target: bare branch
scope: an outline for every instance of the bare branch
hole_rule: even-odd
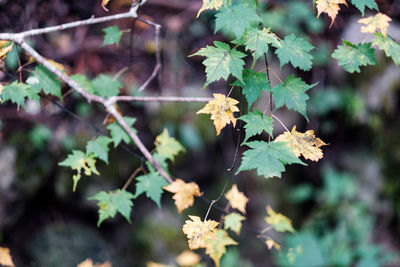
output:
[[[191,103],[200,102],[208,102],[214,98],[206,97],[187,97],[167,96],[115,96],[117,97],[112,97],[108,100],[114,103],[117,102],[123,102],[121,101],[130,102],[193,102]]]

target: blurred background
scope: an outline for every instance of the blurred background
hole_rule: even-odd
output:
[[[261,1],[263,22],[281,37],[290,33],[305,38],[315,46],[312,71],[304,72],[287,65],[281,68],[275,54],[268,55],[269,66],[283,79],[293,73],[309,84],[319,82],[309,93],[308,107],[310,123],[295,112],[280,109],[276,114],[289,128],[296,124],[298,132],[313,129],[329,146],[323,147],[324,158],[317,163],[307,161],[308,166],[289,166],[281,179],[265,179],[254,172],[243,172],[233,177],[228,189],[233,182],[248,196],[247,217],[240,235],[231,235],[240,245],[229,248],[221,263],[222,267],[237,266],[400,266],[400,112],[399,107],[400,69],[380,51],[376,52],[378,65],[362,68],[361,74],[347,74],[330,55],[342,39],[356,43],[370,40],[372,36],[360,33],[360,13],[353,5],[343,6],[334,24],[329,29],[330,19],[323,15],[317,20],[310,1]],[[75,266],[89,257],[98,262],[110,261],[115,266],[143,266],[149,261],[171,264],[176,256],[188,247],[181,228],[188,214],[204,217],[209,204],[197,198],[193,207],[178,215],[169,193],[164,193],[161,209],[143,195],[135,200],[130,224],[119,215],[96,228],[97,214],[96,202],[86,199],[101,190],[112,190],[122,187],[129,176],[142,162],[134,147],[110,149],[109,166],[99,161],[98,166],[101,176],[82,177],[76,193],[72,192],[72,170],[57,165],[74,149],[84,149],[86,142],[99,134],[96,128],[104,129],[105,110],[95,104],[90,105],[73,92],[61,102],[51,97],[42,97],[40,106],[35,102],[27,103],[27,110],[17,110],[15,105],[8,103],[0,106],[0,245],[10,248],[16,266]],[[202,91],[205,75],[201,57],[187,57],[215,40],[227,41],[233,40],[229,33],[214,33],[214,11],[206,11],[196,20],[196,15],[202,4],[201,0],[150,0],[140,10],[139,15],[162,25],[162,75],[143,92],[136,91],[152,72],[155,64],[154,30],[146,24],[125,20],[62,31],[31,38],[30,43],[43,55],[65,65],[69,74],[82,73],[92,78],[103,72],[112,75],[120,72],[120,81],[125,85],[120,94],[135,95],[210,96],[216,92],[226,93],[229,89],[226,82],[217,82]],[[155,137],[165,128],[184,145],[186,152],[179,155],[171,169],[174,176],[197,182],[206,199],[214,199],[220,194],[232,163],[237,143],[243,140],[243,126],[238,120],[237,131],[229,126],[217,137],[208,116],[195,114],[203,104],[125,103],[119,107],[125,115],[136,117],[135,127],[147,148],[152,149]],[[100,0],[73,1],[59,0],[0,0],[0,32],[15,32],[127,11],[131,0],[111,0],[108,13],[102,9]],[[291,218],[297,233],[288,235],[273,235],[282,247],[281,251],[269,250],[255,232],[265,228],[266,204]],[[25,62],[29,59],[15,46],[1,67],[0,78],[3,84],[19,77],[19,61]],[[400,1],[378,0],[379,10],[393,18],[388,33],[395,40],[400,41]],[[115,23],[124,32],[120,45],[101,47],[103,36],[102,29]],[[269,98],[266,94],[255,106],[263,111]],[[212,208],[209,218],[219,220],[221,212]],[[205,266],[212,266],[212,261],[199,250]],[[27,77],[34,64],[24,67],[21,76]],[[285,131],[279,124],[275,124],[275,135]],[[240,91],[233,91],[233,97],[241,101]],[[254,70],[262,70],[266,66],[260,61]],[[271,74],[271,86],[279,81]],[[227,200],[222,200],[216,205],[224,207]],[[127,190],[134,192],[133,184]],[[63,94],[70,89],[64,86]]]

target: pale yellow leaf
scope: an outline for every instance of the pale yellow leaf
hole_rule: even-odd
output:
[[[102,264],[94,264],[92,260],[92,259],[89,258],[77,265],[77,267],[112,267],[111,263],[107,261]]]
[[[232,98],[227,97],[222,94],[213,94],[214,99],[209,101],[204,107],[203,109],[199,110],[196,114],[202,113],[207,114],[211,114],[211,118],[214,122],[215,127],[218,135],[219,135],[221,130],[228,124],[232,123],[235,128],[236,119],[233,115],[234,112],[239,112],[239,108],[235,106],[240,102]]]
[[[188,243],[191,250],[205,247],[205,240],[209,238],[214,238],[216,231],[216,227],[219,223],[212,220],[208,220],[203,222],[199,217],[195,216],[189,215],[190,220],[186,220],[184,225],[182,229],[188,239]]]
[[[13,46],[13,42],[6,40],[0,40],[0,60],[6,58],[6,54],[12,51]]]
[[[13,267],[15,266],[12,260],[12,258],[10,254],[10,250],[9,249],[4,247],[0,247],[0,265],[6,266],[9,267]]]
[[[201,257],[197,254],[191,251],[187,250],[185,251],[184,251],[179,255],[176,258],[176,262],[181,266],[185,267],[189,266],[193,266],[199,263],[201,259]]]
[[[187,208],[193,205],[194,201],[194,196],[201,196],[202,194],[198,185],[194,182],[186,183],[182,180],[180,179],[176,179],[175,181],[167,186],[164,187],[164,189],[170,192],[175,193],[173,197],[174,201],[175,199],[175,204],[178,210],[178,213],[180,213]]]
[[[379,13],[374,16],[369,17],[358,20],[359,23],[367,25],[361,27],[361,32],[368,33],[374,33],[377,31],[375,30],[380,30],[385,37],[389,26],[389,23],[392,19],[386,15],[381,13]]]
[[[223,4],[223,0],[203,0],[203,4],[198,13],[196,17],[197,18],[198,18],[201,12],[208,9],[214,9],[218,10],[222,5]]]
[[[53,65],[54,67],[63,72],[67,72],[68,71],[66,67],[62,64],[55,61],[51,59],[45,58],[45,59],[50,62],[49,63]],[[26,65],[36,62],[36,59],[34,57],[30,56],[28,62],[27,61]],[[21,67],[20,66],[19,71],[21,71]]]
[[[161,264],[162,263],[150,262],[152,261],[146,263],[146,267],[170,267],[169,265]]]
[[[277,250],[280,250],[280,245],[276,242],[273,240],[269,238],[268,238],[265,243],[266,243],[267,246],[270,251],[273,247]]]
[[[347,6],[346,0],[316,0],[316,6],[318,13],[317,17],[319,17],[321,13],[326,13],[332,20],[330,26],[332,25],[340,9],[339,4],[344,4]]]
[[[313,161],[317,161],[323,157],[322,151],[319,147],[326,145],[320,138],[315,137],[313,130],[309,130],[304,133],[298,132],[296,130],[296,126],[293,126],[291,133],[287,131],[275,138],[275,142],[286,142],[291,149],[294,154],[298,157],[301,155],[306,159],[309,159]]]
[[[236,184],[234,184],[231,189],[231,190],[226,193],[225,196],[227,200],[228,200],[232,208],[239,209],[237,210],[241,211],[244,215],[246,212],[245,208],[248,201],[248,199],[243,193],[239,191]]]
[[[277,213],[269,206],[267,206],[267,212],[268,216],[265,217],[265,221],[273,227],[276,231],[280,232],[284,232],[288,231],[291,232],[295,232],[295,230],[292,225],[291,220],[282,214],[281,213]]]
[[[229,237],[228,233],[224,230],[218,229],[214,237],[212,238],[207,238],[205,243],[206,245],[206,250],[205,252],[213,259],[216,266],[219,267],[219,263],[222,256],[226,253],[226,249],[225,247],[229,245],[235,245],[239,244],[236,241]]]

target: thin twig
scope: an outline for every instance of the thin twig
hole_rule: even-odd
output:
[[[276,119],[276,121],[277,119],[279,123],[284,127],[286,131],[290,132],[286,126],[284,124],[278,117],[273,114],[272,113],[272,117]]]
[[[127,181],[122,188],[121,191],[125,191],[132,181],[137,175],[139,172],[143,170],[143,169],[144,168],[140,167],[136,169],[130,176]]]
[[[110,98],[111,101],[118,102],[126,101],[129,102],[208,102],[214,98],[204,97],[188,97],[166,96],[117,96],[115,97]]]

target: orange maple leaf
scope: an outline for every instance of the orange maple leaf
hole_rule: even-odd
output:
[[[194,201],[194,196],[201,196],[202,194],[198,185],[194,182],[186,183],[182,180],[180,179],[176,179],[175,181],[167,186],[164,187],[164,189],[170,192],[175,193],[173,197],[174,201],[175,199],[175,204],[178,210],[178,213],[180,213],[187,208],[193,205]]]

